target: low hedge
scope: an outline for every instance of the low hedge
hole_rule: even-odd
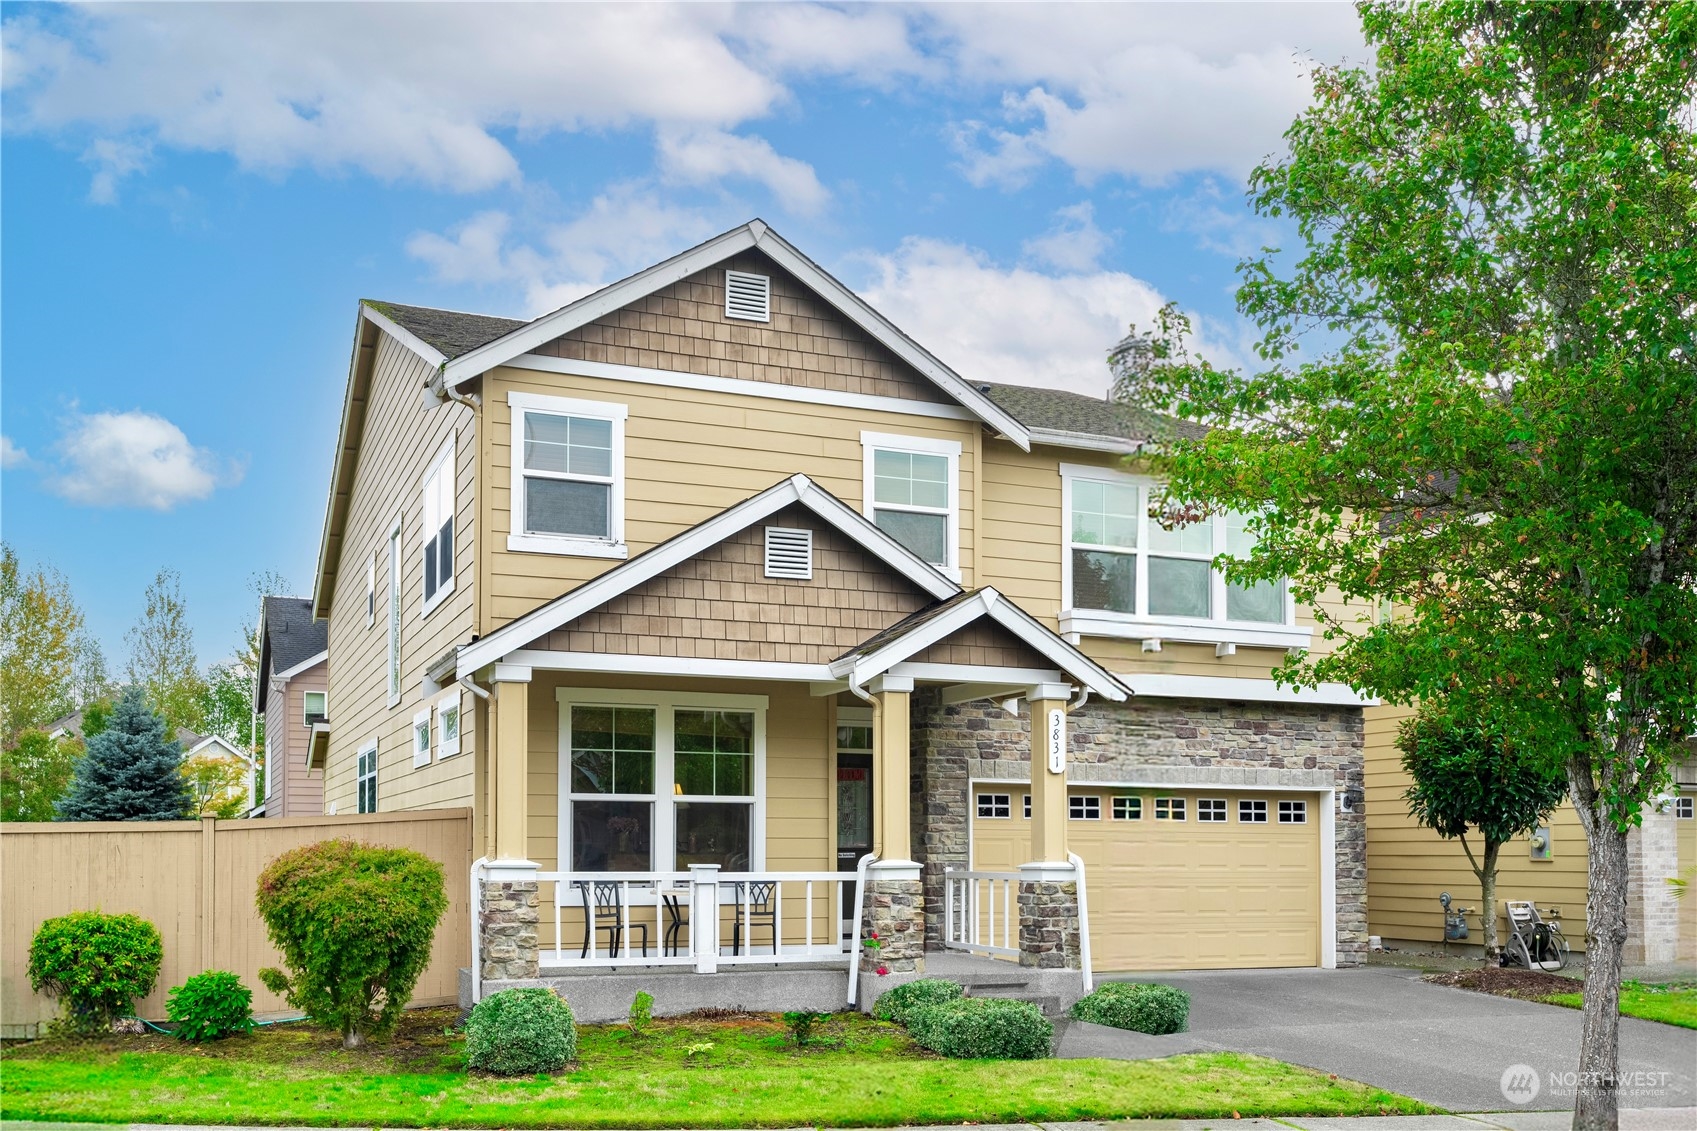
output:
[[[473,1008],[466,1024],[466,1050],[469,1067],[497,1075],[512,1076],[557,1072],[577,1057],[577,1034],[573,1016],[565,1001],[548,988],[508,989],[486,997]]]
[[[1189,993],[1174,987],[1156,984],[1108,982],[1099,986],[1090,994],[1075,1003],[1069,1013],[1074,1019],[1143,1033],[1160,1035],[1182,1032],[1186,1026],[1190,1001]]]
[[[1039,1059],[1049,1056],[1053,1027],[1036,1006],[1028,1002],[993,998],[963,998],[920,1006],[908,1012],[906,1026],[910,1035],[922,1046],[949,1057],[967,1059]]]
[[[905,1027],[909,1013],[916,1008],[957,1000],[964,997],[964,988],[960,983],[940,978],[928,978],[905,983],[881,994],[874,1004],[873,1015],[875,1019],[892,1022]]]

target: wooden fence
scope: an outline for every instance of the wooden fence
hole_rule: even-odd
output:
[[[8,1037],[34,1035],[38,1024],[55,1016],[57,1002],[32,992],[27,971],[29,942],[41,921],[74,911],[132,912],[154,923],[163,938],[163,965],[153,994],[137,1004],[140,1017],[163,1019],[166,994],[190,975],[209,969],[233,970],[253,991],[256,1014],[284,1010],[288,1005],[259,984],[258,970],[281,962],[253,905],[258,876],[284,850],[335,837],[416,850],[443,865],[449,903],[436,932],[431,963],[415,988],[414,1001],[421,1004],[455,1001],[458,972],[470,959],[468,881],[471,853],[470,809],[442,809],[357,816],[160,822],[0,823],[0,1033]]]

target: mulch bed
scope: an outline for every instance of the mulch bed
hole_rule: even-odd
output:
[[[1548,972],[1490,966],[1468,970],[1427,974],[1423,979],[1431,983],[1526,1000],[1538,1000],[1552,995],[1580,992],[1583,985],[1581,981]]]

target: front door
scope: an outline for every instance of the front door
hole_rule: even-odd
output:
[[[848,873],[855,872],[861,859],[872,851],[872,756],[865,753],[839,753],[837,759],[837,871]],[[852,934],[855,912],[853,883],[840,884],[843,894],[842,915],[844,935]]]

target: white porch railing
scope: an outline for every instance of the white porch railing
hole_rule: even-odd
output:
[[[843,930],[845,890],[850,891],[857,918],[862,896],[856,872],[723,872],[715,865],[698,865],[682,872],[539,872],[538,882],[553,885],[553,948],[540,951],[542,965],[557,968],[687,967],[706,974],[725,966],[820,962],[854,964]]]
[[[1018,888],[1021,878],[1020,873],[958,870],[945,868],[944,947],[998,956],[1018,956]]]

